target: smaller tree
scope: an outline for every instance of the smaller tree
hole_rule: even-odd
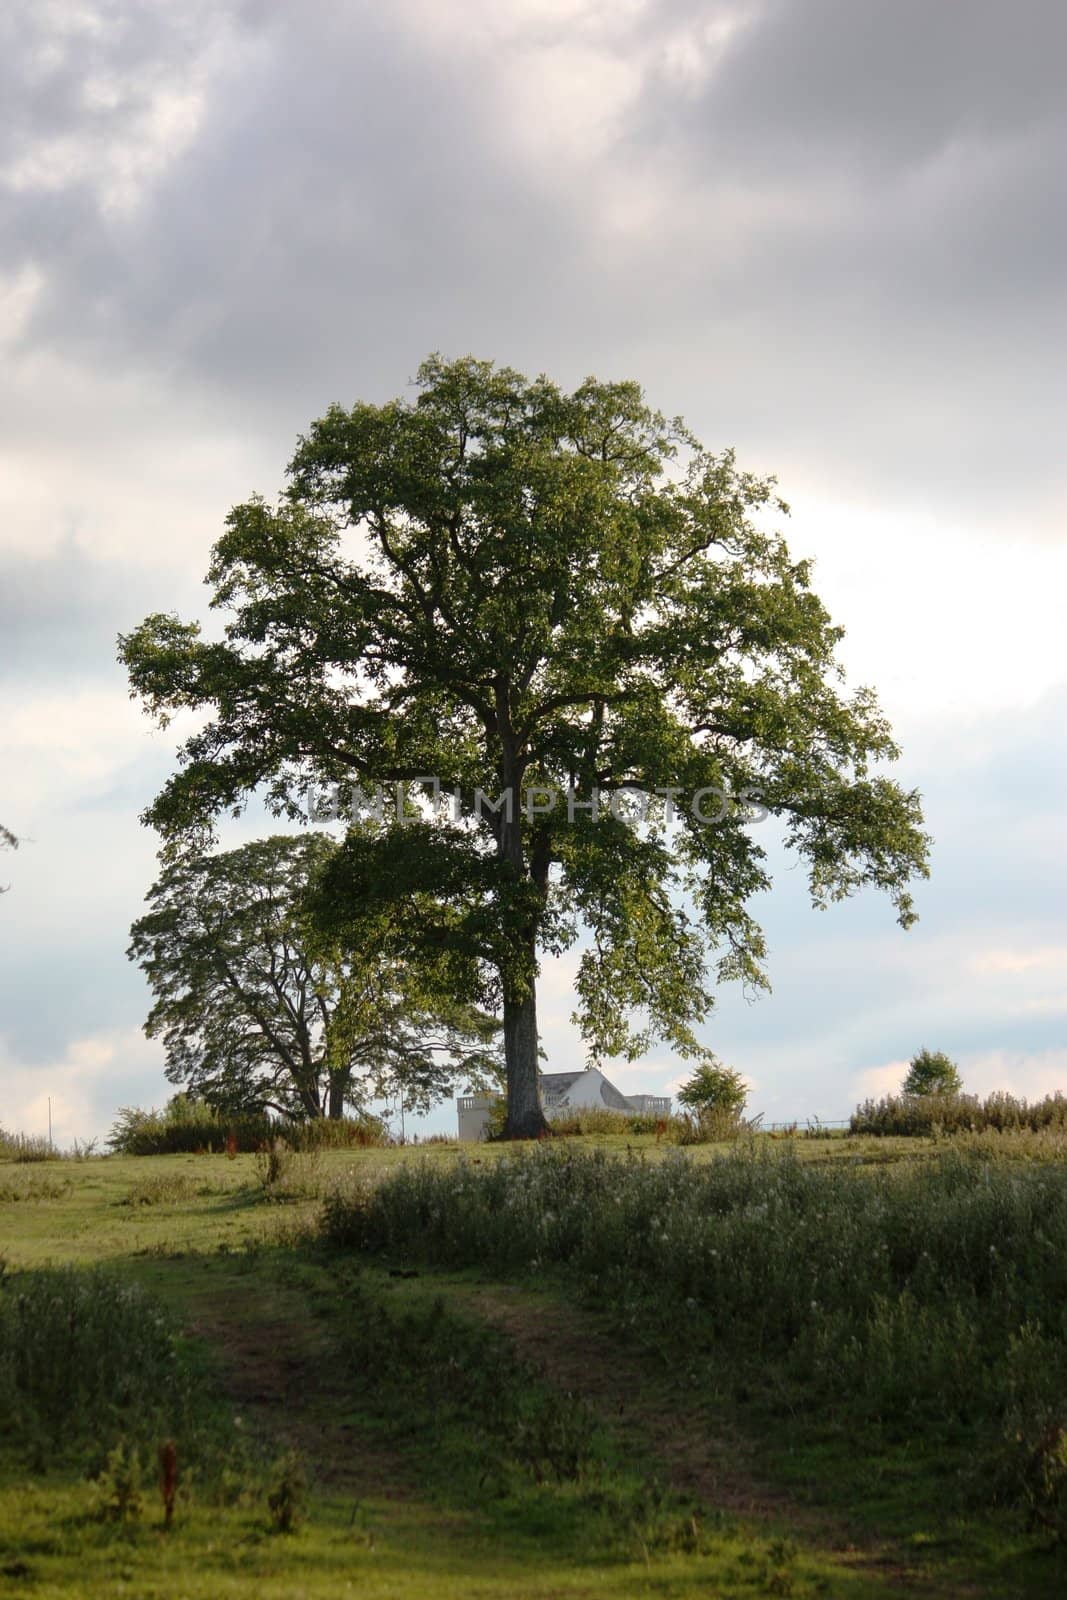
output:
[[[0,849],[17,849],[19,842],[17,837],[8,829],[0,824]],[[0,884],[0,895],[6,892],[8,886]]]
[[[682,1106],[694,1113],[721,1113],[739,1119],[745,1109],[749,1087],[738,1071],[723,1065],[713,1058],[701,1064],[678,1092],[677,1099]]]
[[[962,1088],[962,1080],[957,1066],[944,1052],[922,1049],[911,1061],[902,1088],[903,1094],[915,1096],[960,1094]]]
[[[473,1005],[457,1003],[430,960],[406,962],[391,955],[382,918],[357,949],[313,937],[305,909],[310,886],[338,848],[326,835],[274,836],[220,854],[179,858],[168,865],[148,896],[150,909],[132,928],[129,955],[143,967],[156,999],[144,1032],[165,1042],[167,1078],[219,1111],[247,1113],[273,1111],[302,1118],[341,1117],[347,1109],[362,1111],[370,1102],[402,1094],[407,1110],[426,1111],[461,1079],[480,1081],[495,1071],[499,1054],[497,1023]]]

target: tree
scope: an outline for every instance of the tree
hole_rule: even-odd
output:
[[[167,1077],[220,1110],[248,1112],[271,1110],[302,1117],[334,1117],[400,1091],[408,1108],[424,1111],[450,1090],[458,1076],[481,1078],[493,1069],[495,1023],[484,1015],[433,994],[431,976],[374,949],[344,953],[316,941],[302,907],[310,884],[338,847],[325,835],[314,833],[299,837],[273,836],[221,854],[178,858],[168,865],[148,896],[151,910],[132,927],[129,955],[143,966],[156,999],[144,1031],[165,1041]]]
[[[699,1064],[692,1076],[678,1091],[677,1099],[686,1109],[697,1112],[706,1111],[722,1112],[739,1118],[747,1101],[748,1087],[739,1072],[712,1059]]]
[[[0,849],[18,849],[19,840],[12,832],[2,825],[0,825]],[[9,885],[0,885],[0,896],[7,891]]]
[[[902,1088],[903,1094],[916,1096],[960,1094],[962,1088],[962,1081],[957,1065],[944,1053],[922,1049],[911,1061]]]
[[[229,614],[224,640],[214,643],[174,616],[153,615],[119,642],[133,692],[158,719],[191,707],[208,720],[183,746],[179,768],[144,815],[173,844],[258,790],[280,811],[296,815],[305,781],[414,784],[432,775],[455,798],[452,818],[431,814],[427,799],[401,803],[395,826],[349,840],[328,871],[318,913],[338,938],[388,903],[412,948],[454,949],[482,969],[502,1011],[510,1133],[530,1137],[546,1128],[539,1092],[536,986],[540,957],[588,936],[577,974],[577,1015],[593,1057],[640,1054],[656,1036],[697,1060],[705,1053],[693,1032],[712,1006],[711,977],[766,987],[764,939],[746,904],[770,883],[765,852],[749,829],[753,788],[808,866],[812,899],[819,907],[870,884],[889,893],[906,928],[915,918],[907,883],[927,870],[919,799],[873,769],[898,753],[872,691],[845,692],[834,652],[841,637],[781,537],[763,525],[779,503],[771,481],[746,473],[647,406],[637,384],[586,381],[572,393],[471,358],[449,363],[433,357],[420,368],[416,399],[331,408],[299,443],[278,505],[255,498],[233,509],[210,566],[215,605]],[[648,815],[636,825],[623,811],[637,790]],[[429,901],[438,909],[427,921],[410,912]],[[726,796],[719,815],[707,805],[711,791]]]

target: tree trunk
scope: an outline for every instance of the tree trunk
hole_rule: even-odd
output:
[[[329,1091],[327,1115],[329,1119],[340,1120],[344,1115],[345,1093],[347,1085],[347,1074],[340,1073],[332,1075],[329,1081]]]
[[[507,1109],[506,1135],[514,1139],[538,1138],[547,1130],[548,1125],[543,1113],[540,1087],[535,994],[532,987],[523,1000],[504,1002],[504,1040],[507,1086]]]
[[[522,998],[510,998],[504,993],[504,1062],[507,1068],[507,1139],[539,1139],[549,1128],[541,1104],[541,1063],[537,1057],[537,993],[532,978],[529,986]]]
[[[527,911],[518,913],[507,932],[514,948],[502,971],[504,1044],[507,1088],[507,1114],[504,1136],[513,1139],[537,1138],[549,1131],[541,1101],[536,1011],[537,925]],[[502,748],[500,775],[503,793],[511,798],[498,823],[497,856],[510,867],[516,887],[529,883],[524,856],[520,787],[525,766],[516,749],[504,685],[499,684],[497,702]],[[545,885],[538,885],[542,901],[547,884],[547,867]]]

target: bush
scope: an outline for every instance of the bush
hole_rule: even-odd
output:
[[[180,1423],[185,1417],[190,1395],[171,1332],[160,1310],[144,1293],[104,1272],[63,1268],[7,1274],[0,1284],[0,1416],[4,1430],[27,1442],[43,1437],[56,1445],[89,1441],[105,1449],[123,1437],[150,1430],[157,1419]]]
[[[933,1052],[923,1049],[911,1060],[908,1073],[902,1086],[902,1094],[921,1096],[932,1095],[956,1095],[962,1092],[962,1082],[957,1065],[943,1052]]]
[[[692,1113],[715,1112],[739,1119],[747,1101],[748,1087],[738,1071],[713,1060],[701,1064],[690,1079],[678,1090],[678,1103]]]
[[[226,1151],[231,1154],[256,1152],[282,1136],[294,1150],[378,1146],[390,1142],[385,1124],[378,1118],[368,1115],[355,1118],[290,1121],[259,1113],[233,1115],[220,1112],[203,1101],[177,1094],[162,1111],[129,1107],[120,1109],[107,1142],[115,1153],[138,1156]]]
[[[940,1134],[1059,1130],[1067,1130],[1067,1100],[1059,1093],[1032,1104],[1003,1092],[996,1092],[983,1101],[975,1096],[961,1094],[941,1095],[934,1094],[889,1096],[877,1101],[869,1099],[860,1105],[850,1119],[849,1133],[880,1136],[929,1136]]]
[[[383,1147],[391,1145],[394,1141],[385,1122],[380,1118],[367,1113],[358,1116],[335,1119],[323,1118],[292,1123],[285,1126],[285,1138],[297,1151],[313,1151],[325,1149]]]
[[[641,1130],[634,1126],[635,1122],[648,1123],[648,1118],[640,1118],[604,1107],[587,1107],[564,1111],[547,1117],[553,1137],[575,1137],[610,1134],[633,1134]]]
[[[674,1143],[685,1145],[735,1141],[744,1134],[756,1132],[761,1118],[745,1119],[740,1109],[727,1106],[703,1106],[693,1112],[670,1118],[665,1135]]]
[[[244,1152],[254,1151],[271,1138],[276,1128],[272,1119],[265,1115],[241,1116],[222,1116],[205,1102],[182,1094],[172,1098],[162,1111],[128,1107],[119,1110],[107,1142],[111,1150],[121,1154],[138,1156],[222,1151],[229,1144]]]
[[[0,1127],[0,1159],[22,1163],[41,1162],[61,1159],[59,1151],[44,1137],[9,1133]]]

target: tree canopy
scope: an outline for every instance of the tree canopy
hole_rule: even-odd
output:
[[[588,379],[573,392],[470,358],[448,363],[433,357],[421,366],[414,398],[330,409],[299,442],[278,504],[254,498],[232,510],[208,571],[226,631],[217,642],[172,615],[153,615],[120,642],[133,693],[160,719],[190,707],[205,719],[146,818],[173,843],[209,830],[214,817],[259,789],[278,810],[296,815],[305,782],[415,783],[433,777],[453,798],[450,817],[402,800],[395,826],[350,837],[326,873],[317,914],[334,936],[357,939],[360,922],[391,905],[394,948],[454,950],[502,1009],[511,1133],[528,1136],[544,1129],[537,1072],[536,982],[540,958],[584,939],[576,983],[577,1017],[593,1055],[638,1054],[659,1037],[690,1058],[705,1055],[695,1031],[709,1013],[716,979],[766,985],[765,941],[747,905],[771,880],[746,801],[755,790],[805,864],[817,907],[869,885],[888,893],[905,928],[915,918],[908,883],[927,869],[919,799],[876,769],[899,753],[872,690],[846,691],[835,653],[842,635],[811,588],[809,563],[795,560],[769,521],[785,511],[770,480],[749,474],[647,405],[638,384]],[[644,821],[626,817],[623,796],[641,791]]]
[[[133,925],[129,955],[143,966],[156,999],[145,1032],[164,1041],[167,1077],[217,1109],[243,1113],[269,1110],[302,1117],[337,1116],[399,1093],[408,1109],[427,1110],[462,1078],[480,1081],[495,1068],[493,1020],[434,991],[429,974],[390,956],[382,946],[340,951],[316,938],[303,909],[309,886],[338,848],[325,834],[271,837],[220,854],[179,858],[168,865],[148,896],[150,911]]]
[[[902,1088],[904,1094],[918,1096],[936,1094],[958,1095],[962,1089],[962,1080],[957,1066],[946,1053],[938,1051],[932,1052],[924,1048],[911,1060]]]
[[[691,1111],[719,1111],[740,1117],[748,1099],[748,1086],[739,1072],[711,1059],[700,1063],[689,1080],[678,1089],[677,1098],[680,1105]]]

